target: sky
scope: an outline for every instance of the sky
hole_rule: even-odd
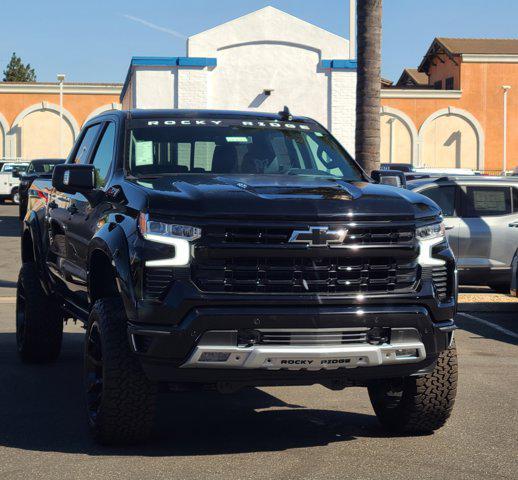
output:
[[[186,52],[186,37],[268,5],[273,6],[337,34],[348,37],[348,0],[101,0],[20,0],[16,1],[0,0],[1,23],[0,32],[0,71],[3,71],[13,51],[36,70],[37,81],[55,81],[57,73],[65,73],[67,82],[123,82],[131,57],[136,55],[151,56],[184,56]],[[439,36],[488,38],[518,38],[518,0],[384,0],[383,23],[382,76],[396,81],[404,68],[418,65],[434,37]]]

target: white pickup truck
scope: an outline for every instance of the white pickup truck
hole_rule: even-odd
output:
[[[28,163],[19,163],[9,162],[3,164],[0,169],[0,204],[6,199],[10,199],[13,203],[18,204],[19,202],[18,186],[20,181],[18,177],[12,174],[15,172],[24,172],[28,167]]]

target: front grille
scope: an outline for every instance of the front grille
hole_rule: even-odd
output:
[[[438,299],[442,301],[446,300],[450,298],[452,294],[453,284],[452,286],[453,280],[452,275],[448,271],[448,265],[446,264],[442,266],[434,267],[432,271],[432,279],[437,295]]]
[[[146,268],[144,276],[144,298],[152,300],[157,300],[162,298],[166,292],[173,279],[173,270],[170,268]]]
[[[367,334],[368,328],[356,328],[352,329],[327,329],[287,330],[261,330],[261,336],[258,344],[267,345],[285,345],[308,346],[329,346],[356,343],[367,343]]]
[[[309,226],[290,227],[276,226],[259,227],[253,226],[237,226],[225,227],[221,226],[204,229],[204,233],[208,233],[215,240],[224,244],[273,245],[284,245],[289,243],[289,240],[294,230],[305,229]],[[343,228],[347,229],[347,235],[344,241],[344,245],[354,245],[388,244],[389,245],[411,243],[414,238],[414,230],[407,225],[399,226],[391,226],[383,222],[379,222],[385,225],[373,226],[363,226],[360,224],[351,224],[329,225],[331,229]]]
[[[193,281],[202,291],[213,292],[258,293],[382,293],[407,291],[413,288],[418,278],[418,265],[416,260],[398,261],[394,258],[317,257],[234,257],[216,259],[208,257],[193,264]]]

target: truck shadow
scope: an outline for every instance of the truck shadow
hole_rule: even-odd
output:
[[[0,237],[16,237],[20,236],[21,231],[21,227],[16,211],[16,216],[0,216]]]
[[[287,450],[353,440],[357,437],[374,437],[385,436],[374,415],[369,415],[322,409],[310,409],[297,405],[290,405],[260,389],[248,389],[234,395],[222,395],[215,392],[197,392],[166,394],[160,396],[156,430],[153,440],[143,446],[127,448],[104,448],[94,444],[87,431],[82,392],[82,353],[83,335],[79,333],[65,333],[64,349],[58,362],[52,365],[38,366],[22,364],[17,358],[14,333],[0,333],[0,382],[3,391],[0,395],[0,445],[16,449],[97,455],[186,456]],[[344,405],[348,395],[343,392]]]

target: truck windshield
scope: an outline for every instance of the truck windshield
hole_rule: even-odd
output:
[[[133,120],[130,125],[128,170],[131,175],[139,177],[178,174],[236,174],[329,176],[354,181],[363,180],[362,172],[345,150],[337,144],[330,135],[315,124],[227,120]]]

